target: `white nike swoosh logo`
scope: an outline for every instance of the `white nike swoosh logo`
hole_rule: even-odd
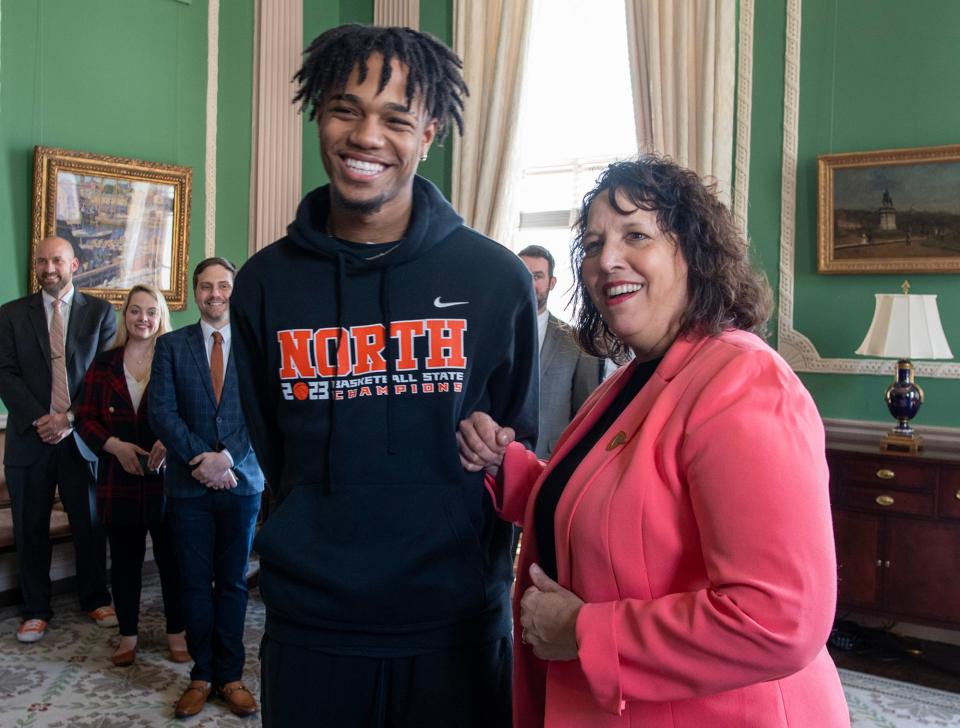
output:
[[[469,301],[464,301],[442,302],[439,296],[434,299],[433,305],[438,308],[444,308],[448,307],[461,305],[465,305],[469,303]]]

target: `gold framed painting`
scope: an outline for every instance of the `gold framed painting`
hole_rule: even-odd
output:
[[[818,272],[830,274],[871,273],[960,273],[960,145],[943,146],[827,155],[818,156]]]
[[[81,265],[74,275],[74,285],[83,291],[103,298],[120,307],[131,287],[143,283],[155,285],[163,292],[172,311],[185,309],[187,300],[186,284],[192,172],[189,167],[39,146],[34,149],[34,183],[30,285],[32,291],[39,290],[35,268],[35,252],[40,241],[54,234],[70,242]]]

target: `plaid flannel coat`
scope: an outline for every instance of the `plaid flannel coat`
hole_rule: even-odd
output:
[[[149,423],[147,391],[142,397],[138,410],[134,411],[123,368],[123,347],[101,353],[87,372],[81,398],[76,407],[77,431],[89,448],[99,456],[96,493],[98,515],[102,523],[121,525],[155,525],[162,520],[165,510],[162,472],[140,476],[131,475],[124,471],[118,459],[102,449],[112,435],[123,441],[133,442],[149,453],[157,439]]]

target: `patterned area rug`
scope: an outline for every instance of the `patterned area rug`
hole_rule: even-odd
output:
[[[852,728],[919,728],[928,726],[960,728],[960,694],[931,689],[862,673],[841,669],[839,672],[852,717]]]
[[[259,714],[248,719],[233,716],[221,699],[210,700],[199,715],[185,722],[173,718],[173,706],[188,683],[190,664],[175,664],[168,660],[159,584],[156,576],[145,579],[141,608],[139,649],[135,664],[126,668],[114,667],[109,659],[119,639],[116,630],[99,628],[80,610],[74,594],[54,598],[55,615],[43,641],[24,645],[14,639],[19,620],[15,608],[0,609],[0,726],[7,728],[149,728],[154,726],[220,728],[259,728]],[[257,657],[264,621],[264,609],[255,589],[249,601],[244,642],[247,654],[244,682],[255,696],[259,696],[259,663]]]
[[[116,631],[98,628],[79,609],[74,595],[64,595],[53,600],[56,614],[44,639],[29,646],[16,642],[14,634],[19,621],[15,608],[0,609],[0,725],[4,728],[180,728],[260,728],[259,715],[244,719],[233,716],[221,700],[212,700],[197,717],[184,722],[173,718],[173,705],[189,681],[189,666],[167,661],[159,584],[155,576],[146,578],[142,597],[140,647],[135,665],[127,668],[115,668],[109,660],[118,639]],[[851,712],[853,728],[960,728],[960,695],[845,670],[839,670]],[[259,665],[257,655],[264,622],[264,610],[258,592],[253,589],[248,607],[245,636],[247,655],[244,681],[255,695],[259,695]]]

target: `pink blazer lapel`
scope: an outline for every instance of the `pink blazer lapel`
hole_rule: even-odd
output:
[[[569,585],[571,581],[569,570],[570,564],[570,540],[573,516],[587,491],[598,483],[610,483],[610,477],[604,478],[605,470],[628,450],[628,446],[638,434],[651,408],[667,382],[655,373],[639,393],[622,412],[589,452],[571,476],[557,506],[555,517],[555,526],[558,574],[559,583]],[[571,441],[575,442],[585,435],[592,425],[585,426],[572,433]],[[627,376],[632,374],[636,367],[631,366]],[[598,404],[609,405],[610,399]]]
[[[707,339],[701,338],[693,340],[683,338],[674,342],[654,374],[640,392],[618,417],[576,469],[564,489],[555,513],[558,580],[563,585],[570,585],[570,535],[573,515],[588,489],[603,480],[602,475],[607,467],[629,450],[628,446],[638,435],[658,397]],[[579,440],[587,434],[636,370],[636,362],[621,368],[598,393],[594,402],[589,406],[583,407],[558,443],[552,461],[559,462]],[[526,523],[532,523],[532,507],[545,476],[549,470],[549,465],[534,490],[528,505]]]

